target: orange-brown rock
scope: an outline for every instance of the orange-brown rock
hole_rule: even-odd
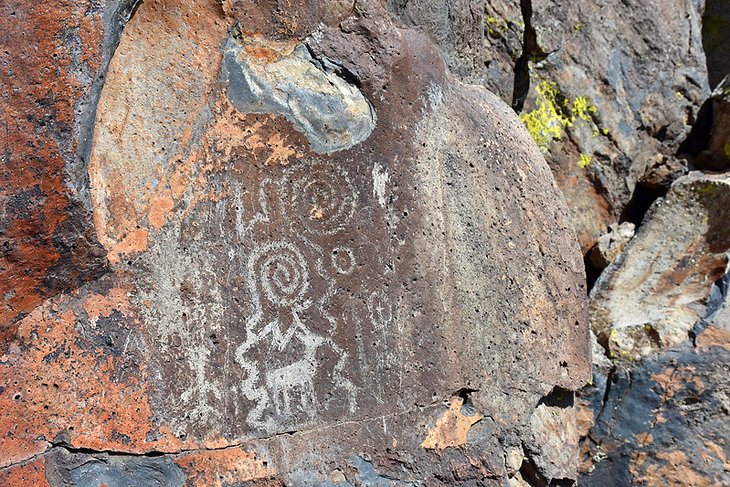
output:
[[[67,176],[78,167],[82,116],[75,110],[88,110],[92,82],[100,72],[104,48],[102,10],[90,8],[86,0],[34,3],[21,0],[10,0],[0,5],[0,15],[3,35],[0,41],[0,124],[2,136],[2,165],[0,169],[0,335],[6,335],[10,326],[51,296],[72,290],[98,276],[104,269],[104,253],[97,241],[88,217],[88,211],[76,197],[77,191]]]

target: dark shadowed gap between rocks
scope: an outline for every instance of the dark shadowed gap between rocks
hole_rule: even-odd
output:
[[[712,89],[730,72],[730,58],[728,54],[730,47],[730,37],[728,33],[730,29],[730,2],[726,0],[706,0],[702,21],[702,42],[706,58],[708,78]]]
[[[539,468],[530,454],[526,453],[523,463],[520,469],[520,473],[523,479],[527,480],[528,484],[535,487],[575,487],[575,481],[566,478],[548,480],[539,472]],[[523,443],[523,450],[525,449],[525,445]]]
[[[514,81],[512,106],[513,110],[519,114],[522,110],[530,88],[530,61],[543,58],[545,54],[539,46],[537,42],[537,36],[536,31],[532,24],[532,17],[533,9],[531,0],[521,0],[520,5],[524,26],[523,43],[522,52],[515,65],[514,70]]]
[[[713,117],[713,106],[712,99],[708,98],[702,105],[697,115],[696,121],[686,139],[680,144],[677,154],[680,157],[694,157],[707,148],[710,142]]]
[[[651,206],[657,199],[666,195],[668,188],[655,189],[648,187],[640,182],[638,182],[630,199],[620,216],[619,223],[627,222],[634,223],[638,229],[641,224],[645,215]]]
[[[584,264],[586,276],[586,293],[589,294],[592,289],[603,271],[603,270],[593,265],[590,258],[591,250],[588,250],[583,257]]]

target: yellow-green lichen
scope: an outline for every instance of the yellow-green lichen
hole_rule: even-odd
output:
[[[574,125],[577,120],[582,120],[588,123],[592,123],[597,110],[585,96],[580,96],[571,101],[560,93],[556,83],[544,80],[536,86],[536,109],[520,114],[520,118],[542,152],[548,152],[552,141],[561,139],[566,128]],[[609,132],[597,127],[592,134],[597,137],[598,133],[605,135]],[[585,160],[581,156],[581,161]]]
[[[581,169],[588,167],[591,163],[593,159],[593,158],[590,154],[582,153],[581,152],[580,157],[578,164]]]
[[[537,108],[528,112],[521,114],[520,118],[530,134],[537,144],[541,151],[546,152],[553,140],[561,138],[565,127],[572,123],[571,119],[566,115],[557,98],[558,94],[557,85],[548,81],[542,81],[536,88],[537,96]]]
[[[587,98],[583,96],[579,96],[573,101],[572,106],[572,112],[574,116],[585,121],[590,122],[592,121],[592,114],[595,114],[597,110],[595,106],[591,105]]]
[[[502,38],[508,31],[511,27],[515,30],[524,30],[524,23],[518,20],[502,19],[495,17],[484,17],[485,24],[485,28],[488,35],[493,38],[498,39]],[[513,28],[517,27],[517,29]]]
[[[574,28],[575,32],[579,32],[585,27],[585,23],[581,21],[576,24],[575,24]]]
[[[727,158],[730,158],[730,138],[729,136],[726,140],[724,147],[724,153]]]
[[[487,31],[490,37],[496,38],[500,38],[508,29],[508,22],[502,20],[495,17],[486,17],[485,20]]]

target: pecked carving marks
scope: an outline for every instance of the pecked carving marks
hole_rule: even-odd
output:
[[[358,88],[340,75],[341,68],[329,60],[313,58],[305,45],[272,45],[270,40],[266,46],[257,46],[255,40],[247,40],[245,46],[230,38],[224,47],[223,77],[227,84],[227,97],[237,109],[245,113],[272,114],[283,116],[293,124],[294,128],[305,135],[314,151],[320,153],[329,153],[350,148],[366,140],[376,126],[376,114],[373,107]]]

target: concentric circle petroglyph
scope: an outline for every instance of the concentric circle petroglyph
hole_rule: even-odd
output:
[[[292,222],[301,222],[307,232],[317,235],[329,235],[344,230],[354,215],[357,192],[347,172],[343,169],[316,162],[306,166],[291,174],[289,191],[290,197],[285,204],[287,212]]]

